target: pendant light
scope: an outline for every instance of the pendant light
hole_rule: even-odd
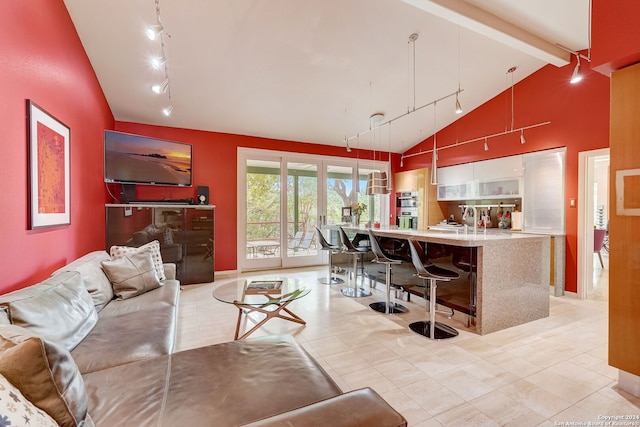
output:
[[[436,127],[436,116],[437,102],[434,102],[434,124],[433,145],[432,158],[431,173],[430,182],[432,186],[438,184],[437,173],[437,157],[436,134],[437,134]]]
[[[387,183],[388,183],[386,171],[374,171],[368,174],[366,192],[367,195],[384,194],[388,194]],[[375,160],[375,139],[376,131],[377,129],[379,132],[379,125],[383,122],[384,114],[380,113],[374,113],[370,118],[370,126],[373,131],[374,147],[374,162]]]
[[[388,125],[388,171],[389,173],[387,181],[387,193],[391,193],[392,187],[392,166],[391,145],[391,122],[389,122]]]

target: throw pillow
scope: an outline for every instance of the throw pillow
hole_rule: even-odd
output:
[[[62,344],[36,336],[26,329],[13,325],[1,325],[0,330],[0,373],[12,384],[21,391],[25,398],[38,407],[49,414],[61,427],[74,427],[83,426],[88,416],[88,399],[83,379],[75,363],[68,350]]]
[[[28,329],[34,333],[47,339],[62,343],[69,350],[75,348],[95,326],[98,320],[98,316],[93,301],[84,284],[82,277],[77,271],[59,273],[38,284],[34,285],[0,296],[0,306],[8,307],[9,318],[12,324]]]
[[[133,252],[135,253],[126,254],[119,258],[102,262],[102,267],[111,282],[113,286],[114,292],[118,299],[127,299],[144,293],[151,290],[159,287],[160,283],[152,259],[152,254],[148,251]]]
[[[79,272],[97,310],[99,312],[114,298],[112,286],[108,279],[101,268],[100,263],[101,261],[110,259],[110,255],[106,251],[102,250],[88,253],[53,273],[55,275],[64,271],[75,271]]]
[[[58,425],[47,413],[38,408],[25,398],[22,393],[7,380],[4,376],[0,375],[0,426],[23,427],[33,427],[37,426],[46,427],[57,427]]]
[[[158,276],[158,279],[162,281],[166,280],[163,263],[160,251],[160,243],[156,240],[153,241],[139,247],[117,246],[112,246],[110,249],[110,254],[113,259],[119,258],[127,254],[141,251],[150,250],[152,257],[154,266]]]

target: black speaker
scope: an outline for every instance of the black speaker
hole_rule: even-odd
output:
[[[129,203],[135,201],[135,184],[123,184],[121,185],[120,196],[120,203],[124,204]]]
[[[209,187],[207,186],[198,186],[197,189],[197,201],[196,199],[197,204],[205,205],[209,204]]]

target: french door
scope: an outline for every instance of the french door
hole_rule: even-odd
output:
[[[351,159],[303,155],[262,150],[238,148],[238,267],[240,271],[248,270],[315,265],[325,262],[316,234],[316,227],[321,228],[327,238],[336,237],[335,226],[350,221],[343,216],[344,208],[362,200],[370,206],[365,221],[379,221],[383,223],[384,212],[388,213],[388,203],[378,197],[364,196],[367,172],[375,170],[386,170],[387,164],[382,161],[359,168],[358,162]]]

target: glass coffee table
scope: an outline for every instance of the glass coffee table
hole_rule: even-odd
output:
[[[251,277],[216,286],[213,291],[213,297],[222,302],[235,305],[239,309],[234,339],[237,340],[246,338],[269,320],[273,318],[279,318],[305,325],[307,323],[297,315],[287,308],[290,303],[309,294],[310,290],[301,280],[282,277]],[[239,336],[242,319],[242,314],[247,315],[253,312],[263,313],[266,317],[257,323],[243,335]]]

